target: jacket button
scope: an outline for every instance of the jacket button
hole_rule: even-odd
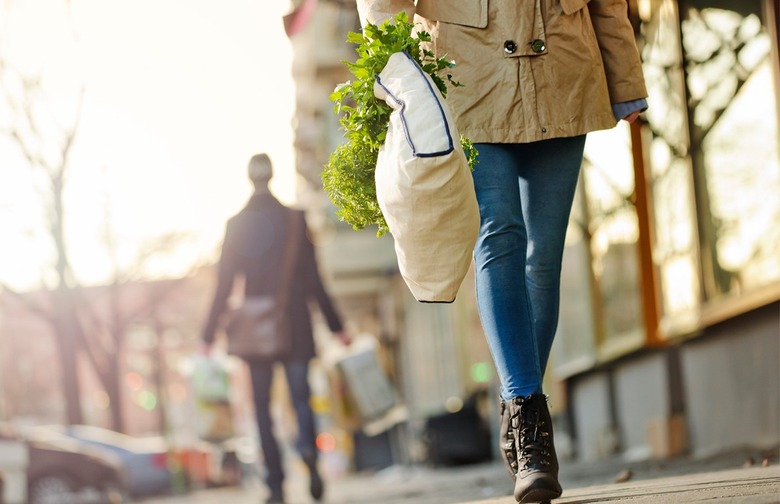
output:
[[[504,42],[504,51],[505,53],[510,54],[514,53],[517,49],[517,45],[514,41],[510,40],[508,40]]]
[[[540,39],[534,39],[530,44],[532,48],[532,49],[535,53],[539,53],[543,52],[546,48],[544,41]]]

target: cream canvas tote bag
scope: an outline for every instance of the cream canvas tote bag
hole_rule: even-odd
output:
[[[440,93],[431,79],[408,54],[400,52],[392,55],[374,85],[374,94],[393,108],[386,140],[379,152],[375,176],[377,199],[393,238],[400,271],[408,287],[417,300],[423,302],[453,302],[470,265],[480,222],[473,181],[454,121]]]

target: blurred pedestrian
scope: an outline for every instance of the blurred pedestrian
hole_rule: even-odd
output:
[[[313,247],[304,222],[298,233],[298,249],[289,284],[285,315],[290,325],[291,350],[285,356],[248,361],[252,382],[254,402],[264,463],[266,468],[266,481],[270,494],[267,503],[284,503],[283,485],[285,474],[278,443],[273,434],[273,423],[270,412],[270,394],[274,364],[279,363],[284,367],[298,428],[296,447],[310,474],[310,493],[315,500],[321,500],[324,490],[324,484],[318,471],[315,420],[310,405],[310,390],[308,380],[309,361],[316,356],[308,301],[315,301],[331,331],[346,346],[351,340],[321,280]],[[219,264],[216,290],[210,312],[203,333],[205,351],[209,352],[236,278],[243,275],[245,297],[276,295],[281,287],[280,272],[290,229],[288,225],[290,212],[298,212],[282,205],[270,192],[269,185],[273,173],[271,161],[266,154],[257,154],[248,163],[248,174],[255,190],[245,207],[228,221]]]
[[[455,62],[452,79],[464,85],[448,90],[447,103],[455,114],[458,131],[473,142],[479,154],[473,176],[482,221],[474,253],[479,314],[501,383],[502,412],[501,449],[514,484],[514,496],[518,502],[542,502],[561,496],[551,419],[542,384],[558,320],[561,264],[567,225],[581,164],[587,132],[614,127],[620,118],[632,122],[647,105],[645,85],[626,0],[485,0],[357,0],[362,23],[378,24],[402,11],[433,37],[429,47],[437,54]]]

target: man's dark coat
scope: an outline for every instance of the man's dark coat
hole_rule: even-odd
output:
[[[245,279],[244,291],[246,297],[272,294],[276,296],[281,286],[285,244],[289,236],[289,216],[292,211],[300,220],[297,255],[288,294],[288,303],[286,312],[291,324],[292,350],[289,359],[307,360],[315,356],[315,350],[308,300],[316,301],[331,331],[336,332],[342,330],[342,322],[322,283],[319,273],[313,246],[306,227],[303,213],[285,207],[269,193],[255,193],[242,210],[228,221],[219,264],[217,288],[203,336],[205,341],[212,342],[235,280],[242,275]]]

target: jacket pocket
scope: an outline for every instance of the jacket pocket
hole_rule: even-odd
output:
[[[563,13],[567,15],[571,14],[583,8],[591,0],[560,0],[560,3]]]
[[[461,25],[480,28],[485,28],[488,23],[488,0],[418,0],[416,10],[416,14],[422,17],[430,20]]]

